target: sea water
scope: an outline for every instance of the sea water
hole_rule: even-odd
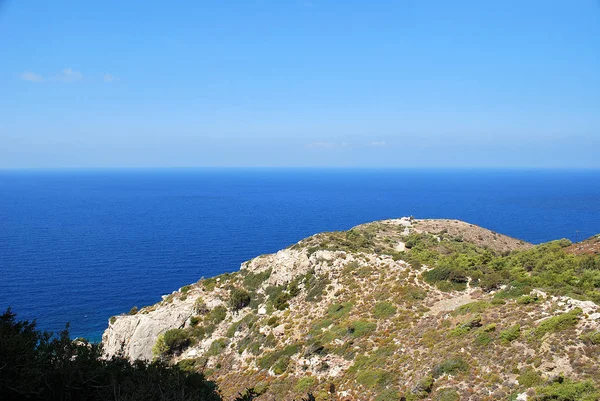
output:
[[[276,251],[317,232],[348,229],[355,225],[375,220],[402,217],[459,219],[528,241],[538,243],[559,238],[582,239],[600,232],[600,170],[419,170],[287,169],[166,169],[162,170],[0,170],[0,310],[10,306],[22,319],[37,319],[39,328],[56,332],[70,321],[72,337],[83,336],[98,341],[110,316],[159,301],[161,296],[199,279],[239,269],[240,263],[258,255]]]

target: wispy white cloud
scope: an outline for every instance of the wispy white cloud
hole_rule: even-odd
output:
[[[65,69],[64,69],[57,75],[55,77],[56,80],[64,82],[74,82],[79,81],[83,79],[83,75],[81,72],[73,70],[72,68],[67,68]]]
[[[344,142],[339,143],[335,142],[317,141],[318,142],[313,142],[306,145],[307,148],[322,149],[328,149],[345,148],[350,147],[350,143]]]
[[[25,71],[20,75],[20,79],[31,82],[43,82],[44,78],[39,74],[29,71]]]
[[[387,145],[388,144],[384,141],[374,141],[370,142],[369,146],[374,147],[383,147]]]
[[[119,79],[113,75],[109,73],[107,73],[103,75],[103,78],[104,82],[109,83],[113,82]]]

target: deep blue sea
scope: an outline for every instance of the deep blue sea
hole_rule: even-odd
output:
[[[368,221],[412,215],[418,218],[456,218],[480,225],[495,231],[536,243],[563,237],[582,239],[600,232],[600,171],[396,170],[195,169],[191,170],[166,170],[0,171],[0,309],[11,306],[20,318],[36,318],[40,328],[57,332],[71,321],[71,334],[98,340],[110,316],[159,301],[161,296],[204,277],[237,270],[241,262],[260,254],[276,251],[314,233],[330,230],[343,230]]]

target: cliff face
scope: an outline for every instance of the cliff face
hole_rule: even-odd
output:
[[[600,308],[591,300],[600,301],[600,277],[593,260],[578,272],[579,258],[562,251],[567,244],[557,242],[537,247],[457,220],[415,220],[404,218],[360,225],[349,231],[317,234],[275,254],[260,256],[242,264],[240,271],[197,282],[164,298],[159,304],[144,308],[136,314],[114,317],[102,338],[108,356],[120,352],[133,359],[162,358],[205,373],[218,382],[226,398],[252,386],[262,393],[261,399],[292,399],[311,391],[319,399],[361,399],[394,400],[403,395],[409,399],[447,396],[451,399],[498,399],[520,391],[522,398],[553,377],[564,376],[571,380],[599,380]],[[577,284],[572,281],[583,274],[587,278]],[[573,270],[570,277],[560,270]]]

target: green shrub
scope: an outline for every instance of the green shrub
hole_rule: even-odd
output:
[[[318,379],[314,377],[310,376],[305,376],[307,377],[300,378],[296,384],[295,389],[296,392],[301,393],[305,393],[312,388],[318,383]]]
[[[288,308],[289,307],[289,303],[288,302],[291,298],[290,294],[286,292],[280,292],[273,300],[273,307],[278,310],[284,310]]]
[[[182,329],[172,329],[166,331],[163,336],[164,343],[167,350],[166,354],[178,354],[190,344],[190,339],[189,334],[186,330]]]
[[[425,281],[431,284],[435,284],[439,289],[443,291],[464,290],[468,281],[467,273],[464,269],[453,267],[436,267],[423,273],[422,275]]]
[[[471,329],[469,327],[460,325],[449,332],[450,336],[455,337],[461,337],[469,333]]]
[[[206,358],[196,358],[192,359],[185,359],[180,361],[175,365],[182,370],[188,372],[196,372],[200,371],[205,367],[206,363]]]
[[[460,306],[453,311],[451,315],[456,316],[463,315],[471,313],[481,313],[491,307],[490,303],[486,301],[476,301]]]
[[[439,390],[436,394],[434,399],[437,401],[459,401],[460,397],[457,391],[453,389],[448,388],[444,388]]]
[[[128,313],[128,315],[136,315],[138,313],[138,309],[137,306],[133,306]]]
[[[369,388],[383,387],[391,383],[392,379],[392,374],[382,369],[374,369],[366,368],[366,369],[359,371],[356,377],[357,382],[362,385]]]
[[[517,303],[522,305],[526,305],[534,303],[538,301],[539,300],[537,296],[526,295],[520,296],[522,297],[517,298]]]
[[[509,328],[501,332],[500,332],[499,336],[503,343],[509,343],[519,338],[521,332],[521,328],[519,324],[515,324]]]
[[[326,288],[330,283],[330,281],[327,277],[321,276],[318,277],[311,274],[305,279],[305,283],[307,290],[307,294],[305,300],[309,302],[316,302],[321,300]]]
[[[454,375],[458,374],[458,373],[467,371],[469,369],[469,365],[462,358],[456,357],[457,358],[452,358],[445,361],[435,367],[433,371],[433,377],[436,378],[442,376],[443,374]]]
[[[600,393],[593,383],[590,381],[578,382],[574,382],[570,380],[564,380],[562,383],[556,382],[536,389],[536,394],[533,398],[534,401],[549,401],[553,400],[566,401],[598,401],[600,398]]]
[[[111,325],[115,323],[116,322],[116,318],[117,317],[114,316],[110,317],[109,321]]]
[[[314,340],[308,344],[304,353],[304,357],[309,357],[313,355],[323,355],[327,353],[327,351],[324,346],[320,341],[316,340]]]
[[[330,318],[334,320],[338,320],[343,317],[347,315],[352,308],[352,306],[353,306],[351,302],[345,302],[347,303],[338,304],[334,304],[330,305],[328,309],[327,314]]]
[[[290,361],[290,357],[286,355],[282,356],[276,361],[272,367],[272,370],[274,374],[279,375],[283,374],[286,371]]]
[[[192,327],[196,327],[201,321],[202,320],[201,317],[197,316],[192,316],[190,319],[190,324]]]
[[[569,312],[556,316],[552,317],[541,322],[538,326],[533,333],[535,337],[539,338],[543,337],[546,333],[552,333],[560,331],[576,326],[579,318],[579,316],[582,312],[581,308],[577,308]]]
[[[492,338],[488,332],[484,331],[479,333],[475,336],[475,344],[479,346],[486,346],[491,343],[493,339]]]
[[[258,360],[258,366],[263,369],[268,369],[275,365],[281,358],[286,359],[278,364],[280,369],[283,365],[285,361],[286,368],[290,357],[298,352],[300,348],[298,344],[294,344],[287,346],[283,349],[278,351],[274,351],[266,354]]]
[[[288,294],[289,292],[291,298],[293,298],[300,294],[299,280],[297,279],[293,281],[288,285]]]
[[[193,307],[193,311],[197,314],[204,315],[210,312],[208,308],[201,297],[198,297],[195,302]]]
[[[216,278],[214,276],[213,278],[203,279],[201,282],[206,291],[210,292],[213,291],[216,286],[217,282]]]
[[[520,385],[526,388],[534,387],[543,383],[543,379],[541,375],[535,370],[531,368],[527,368],[519,375],[517,379]]]
[[[400,394],[397,390],[389,388],[391,389],[386,389],[381,392],[375,397],[375,401],[397,401],[401,399]]]
[[[451,335],[456,336],[461,336],[469,332],[474,328],[481,327],[481,317],[478,315],[472,317],[464,322],[460,324],[454,329],[451,331]]]
[[[268,280],[271,275],[272,269],[267,270],[262,272],[255,273],[251,272],[246,273],[244,280],[244,287],[251,291],[256,291],[264,282]]]
[[[237,311],[249,305],[251,301],[251,297],[249,293],[243,289],[237,288],[232,291],[230,296],[229,305],[232,310]]]
[[[190,336],[196,339],[200,340],[204,338],[207,332],[206,328],[203,326],[194,326],[187,330],[189,330]]]
[[[348,332],[354,337],[361,337],[374,331],[377,327],[376,323],[365,321],[355,321],[350,324],[348,328]]]
[[[428,375],[418,381],[412,390],[412,393],[416,395],[421,397],[425,397],[432,391],[435,379],[432,375]]]
[[[157,340],[153,346],[152,351],[153,354],[155,358],[160,358],[167,355],[167,354],[169,350],[165,343],[164,338],[164,334],[160,334],[157,338]]]
[[[600,331],[595,331],[593,332],[589,332],[582,335],[581,338],[583,341],[589,344],[596,345],[600,345]]]
[[[183,294],[187,294],[191,289],[192,288],[191,285],[186,285],[181,288],[181,293]]]
[[[381,302],[376,303],[373,309],[373,313],[374,317],[379,319],[383,318],[387,318],[395,314],[396,314],[397,309],[392,303],[385,301]]]
[[[518,285],[516,286],[512,285],[504,290],[498,292],[494,295],[494,299],[497,300],[515,299],[528,294],[531,292],[531,287],[522,285]]]
[[[205,354],[206,357],[215,356],[220,355],[222,351],[226,348],[229,343],[229,340],[225,338],[219,338],[221,339],[214,340]]]
[[[210,311],[206,317],[206,321],[214,324],[218,324],[222,322],[225,318],[227,313],[227,309],[223,305],[219,305]]]

